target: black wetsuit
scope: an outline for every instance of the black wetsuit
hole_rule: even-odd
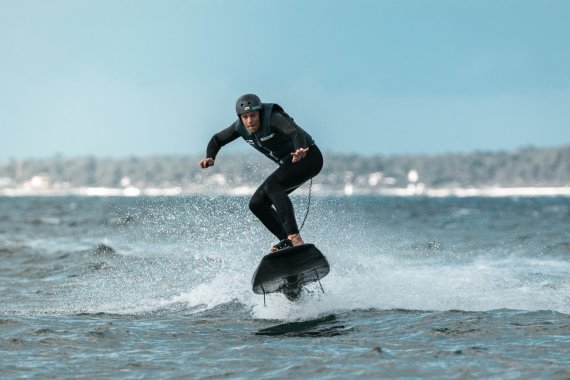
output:
[[[293,205],[288,195],[321,171],[323,164],[323,157],[311,136],[296,124],[290,116],[285,113],[281,107],[276,104],[263,104],[263,108],[260,112],[260,128],[253,134],[249,133],[239,118],[227,128],[214,135],[208,144],[206,157],[215,159],[221,147],[240,137],[244,138],[249,144],[272,160],[280,165],[260,186],[253,195],[249,203],[250,210],[256,215],[269,231],[273,233],[279,240],[286,239],[288,235],[299,233],[294,213]],[[293,164],[291,153],[298,149],[310,147],[306,156],[297,162]]]

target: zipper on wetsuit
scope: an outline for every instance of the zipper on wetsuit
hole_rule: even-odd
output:
[[[262,145],[259,139],[256,134],[257,133],[253,133],[253,135],[256,145],[260,148],[268,152],[268,154],[272,157],[275,162],[280,163],[281,163],[281,160],[275,156],[274,155],[272,151]]]

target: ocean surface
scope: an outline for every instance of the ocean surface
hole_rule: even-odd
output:
[[[0,373],[2,378],[176,378],[304,378],[327,379],[367,378],[438,379],[570,379],[570,197],[491,198],[363,197],[313,197],[303,233],[305,241],[315,243],[330,261],[331,273],[322,280],[323,294],[317,284],[309,286],[299,302],[291,303],[279,294],[268,295],[264,306],[263,297],[251,292],[251,275],[275,240],[248,211],[248,197],[61,197],[0,197]],[[294,197],[298,219],[303,218],[308,198]]]

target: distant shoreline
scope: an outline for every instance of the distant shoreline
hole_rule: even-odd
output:
[[[385,196],[408,197],[456,197],[460,198],[475,197],[486,197],[490,198],[501,197],[570,197],[570,186],[564,187],[494,187],[472,188],[414,188],[416,187],[378,189],[372,192],[367,189],[358,189],[350,188],[343,191],[318,188],[312,190],[312,194],[318,196]],[[163,196],[191,196],[200,195],[231,196],[246,196],[254,193],[255,187],[243,187],[221,190],[212,188],[195,191],[184,190],[180,187],[164,188],[151,188],[141,189],[133,187],[118,188],[100,187],[85,187],[62,189],[34,189],[8,188],[0,189],[0,196],[7,197],[32,197],[36,196],[55,197],[74,196],[97,197],[134,197],[143,196],[148,197]],[[294,194],[301,195],[306,195],[307,189],[302,189]]]
[[[547,149],[526,148],[513,152],[481,152],[466,155],[452,154],[435,157],[421,156],[402,156],[396,157],[382,156],[368,157],[353,155],[325,155],[326,164],[311,187],[312,193],[320,195],[353,195],[455,197],[480,196],[490,197],[507,196],[570,196],[570,145]],[[229,154],[220,159],[220,164],[205,172],[197,165],[198,157],[188,156],[167,156],[135,157],[120,160],[99,158],[90,156],[71,158],[58,156],[41,160],[14,161],[0,167],[0,195],[28,195],[135,196],[139,195],[154,196],[187,195],[202,194],[251,195],[259,185],[275,168],[275,164],[256,155],[235,155]],[[302,194],[310,188],[307,184],[298,189],[294,194]]]

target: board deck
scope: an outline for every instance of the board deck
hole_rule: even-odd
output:
[[[311,243],[283,249],[275,253],[271,253],[263,257],[254,274],[252,280],[252,284],[253,292],[257,294],[263,294],[279,292],[284,294],[290,299],[295,299],[302,288],[303,285],[313,282],[318,281],[326,276],[330,271],[330,267],[324,255]]]

